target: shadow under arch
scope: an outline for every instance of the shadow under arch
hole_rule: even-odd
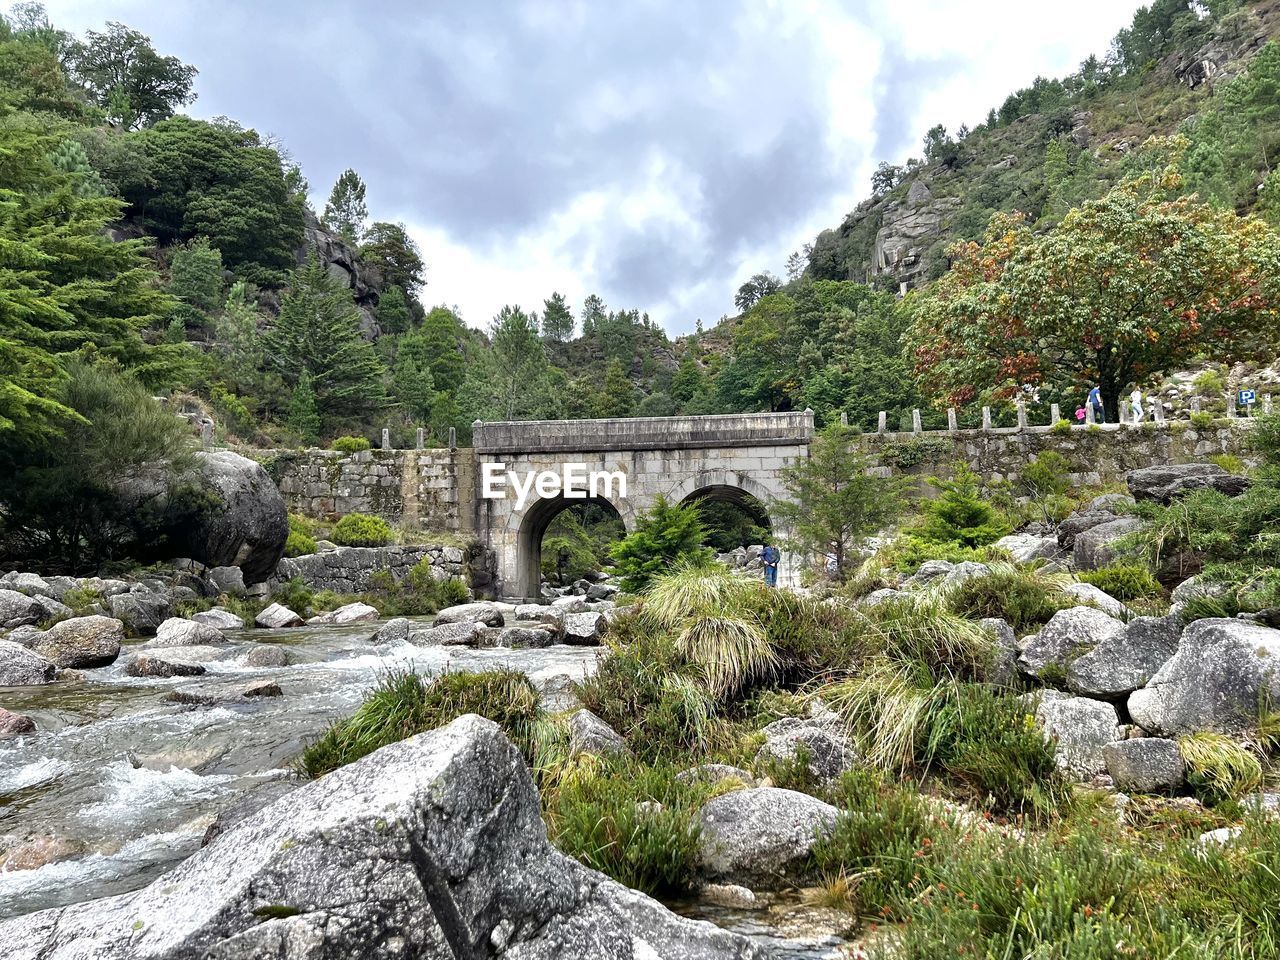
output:
[[[515,595],[533,600],[541,598],[541,563],[542,541],[552,521],[560,514],[576,505],[593,504],[605,507],[622,521],[625,531],[629,533],[635,529],[635,516],[630,504],[624,500],[620,504],[601,496],[568,498],[562,495],[535,500],[521,513],[513,515],[510,522],[516,527],[517,558]]]
[[[774,525],[768,513],[769,492],[762,484],[748,476],[733,471],[721,470],[703,471],[676,486],[668,496],[668,501],[677,504],[691,504],[699,502],[724,502],[732,504],[742,510],[759,526],[772,530]]]

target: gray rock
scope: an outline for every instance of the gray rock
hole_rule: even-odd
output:
[[[8,640],[0,640],[0,687],[42,685],[52,681],[56,677],[57,667],[52,661],[18,644]]]
[[[562,713],[581,709],[582,705],[577,693],[576,685],[572,677],[564,674],[558,674],[535,681],[543,709],[548,713]]]
[[[590,711],[585,709],[580,709],[571,716],[568,724],[571,756],[586,755],[603,757],[630,754],[631,751],[624,738],[606,723]]]
[[[911,588],[923,586],[948,575],[955,565],[948,561],[942,560],[928,560],[921,564],[916,573],[905,581],[904,586]]]
[[[792,762],[803,754],[807,759],[806,766],[811,776],[821,782],[831,782],[856,765],[858,757],[847,737],[823,721],[788,717],[772,722],[762,729],[766,741],[759,752],[761,756],[780,762]]]
[[[381,625],[377,631],[370,638],[371,642],[379,644],[396,643],[407,641],[412,628],[411,620],[401,617],[392,619]]]
[[[43,609],[35,599],[15,590],[7,589],[0,589],[0,626],[11,628],[27,624],[35,624],[43,618]]]
[[[417,630],[410,633],[408,639],[410,643],[421,646],[481,646],[485,637],[485,628],[482,623],[471,621],[441,624],[424,630]]]
[[[1119,517],[1108,522],[1096,525],[1079,533],[1074,540],[1072,555],[1076,570],[1096,570],[1113,564],[1118,556],[1116,543],[1124,537],[1145,527],[1142,521],[1134,517]]]
[[[38,626],[32,625],[24,625],[15,628],[8,632],[5,638],[13,642],[18,643],[29,648],[43,632]]]
[[[551,602],[551,607],[566,614],[585,612],[590,609],[588,603],[583,597],[577,596],[564,596],[556,599]]]
[[[597,644],[606,624],[606,620],[603,614],[596,612],[568,613],[564,618],[563,642],[572,645],[592,646]]]
[[[1049,739],[1056,743],[1055,758],[1058,768],[1068,775],[1080,780],[1087,780],[1107,770],[1103,750],[1106,745],[1119,739],[1122,733],[1115,707],[1110,704],[1082,697],[1041,698],[1036,715]]]
[[[1020,644],[1019,667],[1027,674],[1038,677],[1051,665],[1065,669],[1076,657],[1088,652],[1106,639],[1120,632],[1125,625],[1101,611],[1088,607],[1074,607],[1056,612],[1039,632],[1023,639]]]
[[[1201,575],[1195,575],[1178,584],[1171,592],[1171,603],[1178,606],[1182,605],[1193,599],[1205,597],[1218,598],[1225,596],[1230,592],[1230,587],[1225,584],[1205,580]]]
[[[266,679],[259,679],[248,683],[230,684],[223,683],[187,686],[171,691],[164,699],[176,703],[206,706],[210,705],[244,703],[256,699],[281,697],[283,693],[277,681]]]
[[[1095,527],[1114,522],[1117,518],[1115,514],[1109,511],[1092,511],[1087,509],[1073,514],[1065,519],[1059,526],[1057,532],[1057,539],[1060,546],[1065,550],[1073,551],[1076,540],[1083,533]]]
[[[991,682],[1004,686],[1013,686],[1019,679],[1018,661],[1019,653],[1016,635],[1011,625],[1002,618],[982,618],[978,625],[995,639],[996,653],[991,669],[989,678]]]
[[[437,615],[434,621],[435,626],[460,623],[476,623],[492,627],[502,626],[504,622],[504,615],[497,606],[489,602],[474,602],[457,605],[443,609]]]
[[[171,618],[164,621],[156,632],[156,636],[146,644],[148,648],[160,648],[197,645],[215,645],[228,642],[222,632],[214,626],[192,620],[180,618]]]
[[[732,909],[748,910],[757,908],[758,904],[755,894],[748,888],[740,885],[708,883],[700,887],[698,893],[700,900],[715,905]]]
[[[341,606],[332,611],[310,618],[307,623],[311,625],[331,625],[340,626],[354,623],[373,622],[379,619],[380,614],[376,607],[361,602],[357,602]]]
[[[101,616],[88,616],[61,621],[32,640],[30,646],[33,651],[47,658],[60,668],[84,669],[109,665],[118,657],[124,637],[124,626],[119,620]]]
[[[1111,513],[1115,515],[1121,515],[1127,513],[1134,505],[1136,501],[1133,497],[1124,494],[1113,493],[1099,495],[1091,500],[1084,510],[1091,513]]]
[[[288,666],[290,662],[289,653],[284,647],[266,644],[256,646],[245,655],[244,662],[250,666],[264,668],[278,668]]]
[[[803,863],[817,840],[834,826],[839,815],[836,808],[806,794],[772,787],[762,787],[734,791],[714,798],[703,807],[699,817],[701,832],[699,857],[702,869],[710,876],[749,881],[752,885],[784,880],[787,869]]]
[[[945,588],[956,588],[971,580],[985,576],[990,573],[990,568],[985,564],[969,561],[963,561],[954,565],[951,570],[946,573],[941,582]]]
[[[193,614],[190,619],[195,622],[216,628],[221,631],[230,631],[243,629],[245,624],[242,618],[220,607],[214,607],[207,611]]]
[[[1275,819],[1280,818],[1280,793],[1274,792],[1259,791],[1245,796],[1241,801],[1241,806],[1245,811],[1259,815],[1269,819]]]
[[[0,578],[0,587],[20,592],[33,597],[44,596],[54,598],[56,597],[50,585],[45,579],[34,573],[13,571]]]
[[[507,626],[494,628],[482,628],[480,645],[485,647],[524,648],[544,648],[555,642],[555,636],[552,630],[544,628],[540,625],[515,624]]]
[[[1149,467],[1133,471],[1126,475],[1126,483],[1135,500],[1167,503],[1191,491],[1201,489],[1211,489],[1232,497],[1237,496],[1249,488],[1251,481],[1245,477],[1231,474],[1218,465],[1210,463],[1189,463]]]
[[[104,598],[109,598],[121,594],[129,593],[132,588],[131,584],[122,580],[93,577],[91,578],[82,578],[76,581],[76,586],[80,589],[94,592]],[[66,597],[59,597],[60,600]]]
[[[1093,606],[1104,613],[1114,618],[1121,619],[1128,617],[1130,613],[1129,609],[1122,603],[1092,584],[1081,582],[1073,582],[1062,587],[1062,592],[1071,596],[1082,604]]]
[[[132,677],[142,677],[163,678],[197,676],[203,675],[207,668],[202,664],[156,654],[137,654],[125,665],[125,673]]]
[[[127,631],[135,636],[147,636],[154,635],[161,624],[171,615],[171,603],[167,597],[157,593],[146,591],[124,593],[110,596],[109,604],[112,616],[123,622]]]
[[[1152,677],[1146,686],[1129,696],[1128,707],[1133,720],[1149,732],[1172,736],[1207,731],[1235,734],[1247,732],[1256,725],[1260,701],[1280,702],[1280,630],[1234,619],[1201,619],[1185,627],[1177,651]]]
[[[1020,563],[1030,563],[1038,559],[1057,560],[1064,556],[1064,552],[1058,543],[1056,536],[1043,536],[1019,534],[1013,534],[1001,538],[993,546],[1010,554],[1014,561]]]
[[[725,781],[736,781],[745,786],[754,786],[758,783],[750,771],[732,765],[716,763],[706,763],[683,771],[676,775],[676,780],[682,782],[689,782],[715,785]]]
[[[1128,622],[1120,632],[1105,638],[1092,649],[1072,661],[1067,670],[1067,685],[1075,693],[1093,698],[1110,700],[1122,698],[1145,685],[1151,678],[1177,650],[1182,625],[1176,616],[1160,618],[1138,617]]]
[[[1172,740],[1156,738],[1136,738],[1117,741],[1106,745],[1103,750],[1106,767],[1117,789],[1129,793],[1163,793],[1177,790],[1185,780],[1185,763],[1177,743]]]
[[[589,585],[586,592],[586,596],[589,601],[595,601],[611,599],[619,593],[619,588],[611,584],[603,583],[595,583]]]
[[[12,738],[31,734],[36,731],[36,724],[28,717],[13,713],[0,707],[0,741]]]
[[[41,608],[41,614],[40,621],[44,623],[51,623],[64,619],[72,617],[75,612],[70,607],[51,597],[43,595],[34,595],[33,599]]]
[[[255,461],[229,451],[203,452],[195,454],[201,485],[218,499],[219,505],[198,515],[193,522],[171,533],[171,541],[182,552],[211,567],[236,566],[241,569],[244,584],[263,582],[271,576],[283,554],[288,532],[287,510],[278,489],[263,467]]]
[[[290,609],[278,603],[273,603],[255,615],[255,626],[260,628],[275,629],[301,626],[303,622],[301,617]]]
[[[905,591],[892,588],[880,588],[868,594],[857,601],[858,605],[866,607],[873,607],[881,604],[897,602],[909,599],[911,595]]]
[[[218,594],[228,594],[234,596],[244,596],[246,586],[242,569],[237,566],[216,566],[208,570],[207,578]]]
[[[402,741],[303,786],[233,824],[203,849],[146,888],[129,894],[34,913],[0,924],[0,939],[12,957],[94,956],[95,960],[141,960],[146,957],[302,960],[415,957],[466,960],[491,956],[517,960],[765,960],[767,949],[711,924],[677,917],[649,898],[621,886],[556,851],[547,841],[536,791],[519,753],[490,721],[468,715],[445,727]]]

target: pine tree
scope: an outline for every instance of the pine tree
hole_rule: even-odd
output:
[[[542,324],[542,332],[545,339],[554,342],[564,342],[572,339],[574,327],[574,319],[563,295],[557,292],[553,292],[550,298],[544,301],[544,310]]]
[[[436,393],[429,368],[412,354],[402,353],[397,359],[394,372],[393,384],[396,396],[411,420],[415,422],[425,422],[429,420]]]
[[[427,314],[418,332],[425,346],[425,353],[436,389],[455,393],[461,385],[465,371],[465,361],[459,345],[463,335],[462,323],[453,312],[443,307],[435,307]]]
[[[582,325],[582,336],[587,337],[595,335],[599,326],[606,318],[607,314],[604,301],[597,294],[591,294],[586,297],[583,304],[581,317]]]
[[[169,292],[191,306],[203,312],[213,312],[223,301],[223,263],[221,253],[210,245],[206,238],[200,237],[178,249],[173,257],[170,270]]]
[[[696,506],[671,504],[660,494],[651,508],[637,517],[636,529],[614,545],[611,552],[615,573],[621,577],[620,587],[628,593],[642,593],[654,578],[668,572],[680,561],[695,563],[710,560],[713,553],[704,545],[707,533]]]
[[[515,419],[523,399],[533,395],[538,382],[545,374],[547,363],[545,352],[539,338],[535,319],[520,308],[508,305],[501,308],[491,327],[492,354],[497,367],[496,389],[498,406],[504,419]]]
[[[678,369],[672,379],[670,393],[677,405],[682,407],[690,401],[698,392],[706,387],[706,379],[702,371],[694,349],[688,349],[681,359]]]
[[[51,163],[56,170],[71,175],[73,183],[73,189],[78,197],[87,198],[108,196],[109,192],[100,176],[90,165],[88,155],[81,143],[75,140],[69,139],[59,144],[50,154]]]
[[[634,415],[636,404],[636,394],[634,386],[624,371],[621,362],[616,358],[608,362],[597,415],[604,417],[629,417]]]
[[[286,422],[299,436],[305,442],[314,443],[318,438],[322,423],[310,374],[304,371],[300,376],[291,396]]]
[[[376,311],[376,318],[382,334],[399,334],[407,332],[412,324],[412,314],[406,297],[402,289],[392,285],[381,294]]]
[[[254,392],[261,381],[264,355],[258,330],[259,314],[253,303],[249,300],[245,282],[237,282],[231,288],[220,315],[215,322],[216,349],[221,359],[220,370],[224,377],[241,392]]]
[[[304,373],[310,377],[317,404],[326,426],[335,419],[360,419],[383,407],[387,401],[383,382],[386,371],[370,343],[361,335],[359,315],[348,289],[331,276],[314,255],[296,271],[288,294],[283,299],[279,316],[262,338],[267,363],[279,371],[287,384],[297,385]]]
[[[322,218],[325,225],[336,232],[354,246],[360,242],[368,215],[365,184],[353,169],[348,168],[339,177],[332,190]]]

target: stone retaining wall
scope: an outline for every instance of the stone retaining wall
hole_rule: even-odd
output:
[[[374,574],[385,570],[399,583],[417,563],[426,558],[431,564],[433,577],[438,581],[464,576],[463,551],[455,547],[406,545],[382,547],[341,547],[301,557],[282,559],[277,567],[274,579],[281,583],[298,577],[312,590],[330,590],[345,594],[362,593],[375,588]]]

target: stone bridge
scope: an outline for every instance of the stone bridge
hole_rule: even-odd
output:
[[[522,504],[508,487],[504,500],[483,497],[486,472],[526,477],[545,471],[561,474],[568,464],[581,465],[582,471],[626,476],[626,496],[615,485],[599,489],[596,499],[609,502],[629,531],[660,494],[676,504],[702,499],[734,501],[757,513],[784,496],[780,470],[790,461],[806,456],[814,430],[813,414],[807,412],[688,417],[474,424],[472,448],[392,450],[384,437],[384,447],[349,455],[327,450],[247,452],[264,460],[293,511],[331,519],[350,512],[375,513],[411,528],[450,533],[488,545],[497,557],[499,590],[507,596],[537,596],[542,536],[557,513],[582,500],[533,489]],[[1021,411],[1018,426],[971,429],[922,430],[918,414],[912,432],[889,432],[882,417],[879,431],[861,435],[860,444],[869,466],[888,474],[946,475],[956,462],[965,462],[988,481],[1016,483],[1025,465],[1047,450],[1063,454],[1074,486],[1099,487],[1120,482],[1128,469],[1228,455],[1253,463],[1247,440],[1251,419],[1194,414],[1192,419],[1119,425],[1066,424],[1053,414],[1049,423],[1031,425]],[[784,549],[780,580],[791,583],[799,574],[800,560]],[[770,523],[781,539],[787,532]]]
[[[541,497],[535,489],[521,505],[511,489],[491,484],[491,492],[503,489],[504,498],[484,497],[485,474],[526,477],[544,472],[561,475],[568,465],[581,465],[585,474],[610,475],[610,486],[597,485],[595,499],[611,503],[629,532],[635,529],[636,515],[649,509],[660,495],[675,504],[707,500],[730,501],[756,513],[783,496],[782,467],[807,454],[814,427],[812,412],[691,417],[479,423],[473,429],[473,447],[476,461],[475,532],[497,553],[502,591],[513,596],[538,596],[541,540],[554,516],[583,499],[566,497],[560,490]],[[798,569],[785,550],[779,579],[790,580]],[[620,496],[618,476],[625,477],[626,496]]]

